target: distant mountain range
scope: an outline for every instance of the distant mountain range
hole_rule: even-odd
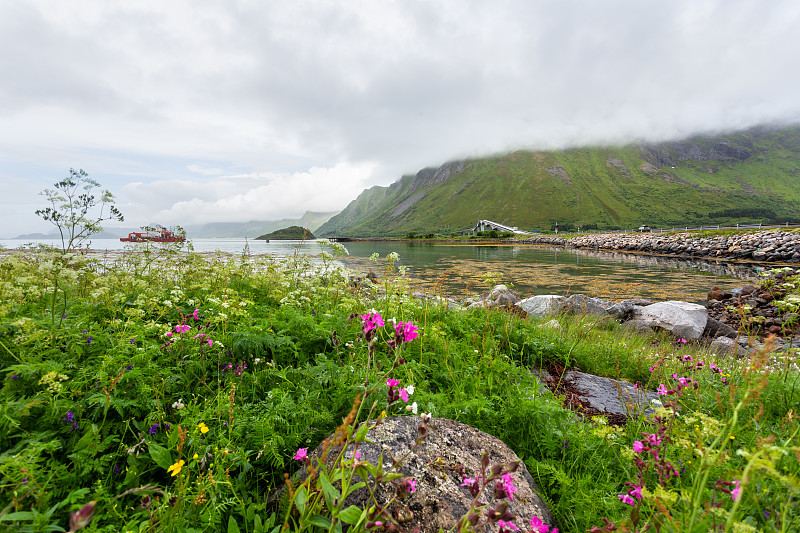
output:
[[[291,226],[301,226],[307,228],[313,232],[338,212],[312,212],[308,211],[300,219],[284,219],[272,221],[252,221],[239,223],[229,222],[219,222],[185,227],[189,238],[240,238],[247,237],[252,238],[284,228]],[[127,236],[129,232],[142,231],[138,226],[129,228],[110,228],[92,236],[92,239],[115,239]],[[46,234],[34,233],[19,235],[15,239],[29,240],[48,239],[60,239],[60,235],[56,230]]]
[[[635,228],[640,225],[663,226],[727,223],[800,221],[800,126],[760,127],[730,134],[695,136],[681,141],[613,147],[588,147],[554,151],[520,151],[498,156],[450,162],[403,177],[388,187],[376,186],[364,191],[342,211],[315,230],[317,236],[403,236],[410,232],[448,234],[474,226],[479,219],[487,219],[526,230],[551,230],[557,222],[563,231],[576,227],[587,229]]]

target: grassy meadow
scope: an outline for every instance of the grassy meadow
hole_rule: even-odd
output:
[[[559,328],[503,311],[451,309],[436,300],[412,299],[393,257],[373,257],[379,281],[355,280],[334,261],[346,249],[322,243],[322,256],[275,259],[237,255],[194,254],[150,245],[103,261],[91,254],[33,250],[4,254],[0,259],[0,531],[273,532],[284,530],[391,531],[398,526],[378,510],[345,508],[339,498],[359,464],[339,455],[280,500],[272,497],[289,476],[310,463],[303,455],[336,432],[343,441],[357,442],[372,419],[384,415],[431,416],[458,420],[500,438],[522,458],[554,514],[554,524],[539,525],[522,516],[510,522],[487,518],[492,529],[574,532],[593,531],[800,531],[800,422],[800,375],[793,355],[766,349],[748,361],[712,356],[701,347],[656,335],[638,335],[611,322],[579,316],[558,316]],[[617,427],[601,417],[584,417],[564,407],[563,398],[541,387],[531,369],[565,367],[629,381],[662,394],[651,418],[633,416]],[[367,483],[398,481],[365,465]]]

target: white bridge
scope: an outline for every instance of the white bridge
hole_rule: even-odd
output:
[[[530,235],[534,234],[531,232],[520,230],[516,227],[512,227],[492,221],[481,219],[477,223],[470,231],[475,234],[479,231],[489,231],[494,230],[506,232],[511,232],[518,235]]]

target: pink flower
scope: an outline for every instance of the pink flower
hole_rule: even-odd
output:
[[[463,479],[461,486],[470,486],[477,482],[475,478],[470,478],[465,475],[464,474]]]
[[[536,516],[532,516],[530,523],[532,530],[536,533],[549,533],[549,526],[543,523],[543,522],[540,518]],[[558,530],[553,530],[556,531]]]
[[[172,336],[172,332],[168,332],[166,335],[167,337],[171,337]]]
[[[644,446],[642,442],[637,440],[633,444],[633,449],[635,453],[640,453],[644,450]]]
[[[408,493],[412,493],[416,491],[417,489],[417,481],[412,478],[404,480],[404,484]]]
[[[180,324],[175,326],[175,331],[178,333],[184,333],[190,330],[192,328],[189,326],[184,324]]]
[[[207,334],[199,333],[192,338],[194,339],[196,339],[200,338],[201,339],[206,336],[206,335]]]
[[[657,394],[660,395],[666,395],[668,394],[668,390],[664,384],[660,384],[658,388],[657,389]]]
[[[739,499],[741,491],[740,483],[739,479],[734,481],[735,487],[731,492],[731,496],[733,501],[737,501]]]
[[[632,506],[635,505],[635,501],[631,497],[626,494],[619,494],[618,496],[621,500],[624,503]]]
[[[520,530],[513,522],[509,521],[499,520],[498,522],[498,526],[502,529],[507,529],[515,531],[520,531]]]
[[[378,327],[384,326],[384,321],[378,312],[373,313],[369,313],[365,315],[359,315],[362,320],[363,326],[363,330],[365,334],[370,332]]]
[[[195,320],[199,320],[199,309],[195,309],[192,315]]]
[[[207,338],[206,341],[208,343],[209,347],[212,347],[213,345],[213,340],[211,338]]]
[[[307,458],[307,448],[299,448],[293,458],[293,459],[297,461],[301,461]]]
[[[395,387],[399,385],[399,381],[392,378],[387,378],[386,383],[387,386],[391,387]]]
[[[395,327],[396,333],[399,338],[402,342],[407,343],[413,340],[418,337],[418,327],[409,321],[410,322],[404,322],[400,321]]]
[[[408,392],[405,388],[400,388],[399,391],[400,398],[405,402],[407,403],[409,401],[409,397]]]
[[[502,481],[503,487],[507,493],[509,501],[513,501],[513,494],[517,489],[513,484],[513,479],[510,473],[507,473],[502,476]]]
[[[638,485],[636,485],[633,489],[628,492],[629,495],[638,500],[642,500],[642,495],[641,493],[642,487]]]
[[[644,434],[649,445],[652,446],[660,446],[662,442],[661,438],[658,435],[654,434]]]

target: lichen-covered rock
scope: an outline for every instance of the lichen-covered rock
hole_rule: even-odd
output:
[[[533,515],[538,516],[546,523],[552,524],[552,515],[538,494],[534,481],[517,455],[499,439],[464,424],[447,419],[432,418],[428,424],[427,438],[416,448],[420,417],[400,416],[385,419],[366,434],[368,440],[359,444],[360,460],[376,465],[381,459],[385,470],[392,468],[392,458],[400,462],[399,472],[416,481],[416,490],[397,499],[389,508],[393,516],[402,520],[400,524],[406,531],[434,532],[451,530],[469,509],[473,499],[467,487],[461,485],[465,477],[475,478],[481,473],[481,454],[486,451],[490,464],[504,464],[520,460],[519,468],[512,474],[514,485],[517,489],[508,509],[516,518],[516,523],[522,530]],[[346,501],[344,507],[355,505],[361,508],[371,505],[367,488],[362,488],[353,493]],[[380,505],[390,501],[397,493],[397,488],[390,483],[381,483],[375,495]],[[481,504],[495,504],[500,500],[493,500],[492,483],[478,496]],[[319,449],[309,456],[319,455]]]

